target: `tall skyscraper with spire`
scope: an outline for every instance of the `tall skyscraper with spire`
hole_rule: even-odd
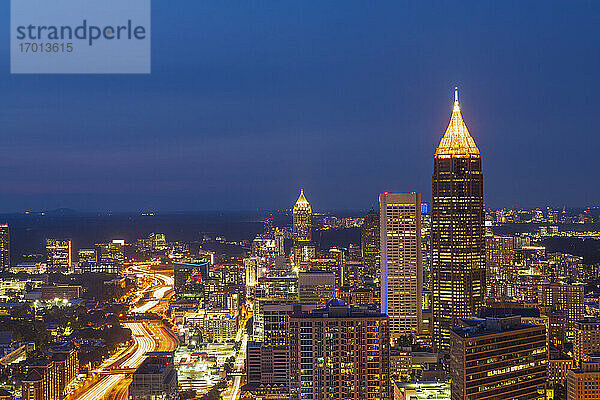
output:
[[[301,189],[300,195],[293,209],[293,238],[296,243],[305,242],[311,242],[312,209],[304,194],[303,189]]]
[[[294,243],[293,248],[294,260],[297,262],[308,262],[310,259],[315,257],[315,246],[311,243],[312,220],[312,209],[304,194],[302,188],[300,195],[293,209],[293,239]]]
[[[449,329],[457,325],[459,319],[474,315],[483,304],[486,290],[483,191],[483,179],[480,153],[463,120],[458,99],[458,89],[455,89],[455,101],[449,125],[434,155],[432,186],[432,225],[431,229],[432,265],[432,286],[433,340],[437,351],[448,351],[450,338]]]

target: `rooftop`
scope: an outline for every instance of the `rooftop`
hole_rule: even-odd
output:
[[[470,134],[462,117],[458,97],[458,88],[455,88],[455,98],[453,110],[449,124],[445,133],[435,153],[435,158],[448,158],[452,157],[467,158],[469,157],[480,158],[480,153],[473,139]]]

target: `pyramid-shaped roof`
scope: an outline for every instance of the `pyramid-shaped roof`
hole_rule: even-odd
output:
[[[435,153],[435,157],[442,158],[459,157],[457,158],[472,157],[480,158],[480,154],[479,150],[470,134],[462,117],[458,99],[458,89],[455,87],[455,100],[452,115],[447,129]]]

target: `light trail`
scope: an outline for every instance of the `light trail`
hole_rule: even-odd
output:
[[[134,369],[138,367],[144,361],[146,353],[154,350],[157,345],[149,331],[145,327],[143,323],[135,322],[133,323],[126,323],[125,326],[131,329],[134,340],[137,345],[136,349],[133,353],[117,366],[117,368]],[[88,390],[85,394],[79,396],[78,400],[95,400],[104,399],[110,390],[118,383],[125,378],[126,374],[118,373],[113,375],[108,375],[102,379]]]
[[[163,327],[161,323],[153,322],[146,324],[142,322],[127,322],[122,324],[131,330],[134,341],[135,350],[123,358],[120,354],[112,357],[104,363],[102,368],[94,371],[106,373],[101,379],[76,398],[78,400],[98,400],[103,399],[124,400],[128,399],[128,379],[126,374],[119,371],[121,369],[131,370],[139,367],[146,358],[146,353],[157,350],[172,351],[177,345],[177,340]],[[153,309],[159,305],[161,299],[165,298],[168,292],[173,290],[174,279],[166,274],[154,273],[142,266],[131,267],[132,270],[150,277],[152,282],[137,292],[137,299],[134,303],[142,299],[146,293],[153,292],[153,299],[147,301],[139,307],[132,309],[129,313],[143,313]],[[115,374],[109,374],[114,369]]]

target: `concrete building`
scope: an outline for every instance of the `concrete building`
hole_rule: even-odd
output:
[[[290,398],[310,400],[333,399],[348,400],[376,399],[387,400],[392,398],[390,379],[390,344],[389,319],[385,314],[348,308],[338,299],[331,299],[324,309],[318,309],[311,312],[292,315],[290,321]]]
[[[386,192],[380,195],[380,250],[381,272],[381,311],[390,317],[390,331],[393,339],[404,335],[421,333],[422,329],[422,278],[423,274],[421,246],[421,197],[419,193],[398,194]]]
[[[600,351],[600,319],[592,317],[588,317],[574,322],[573,339],[573,357],[576,365],[579,366],[582,361],[587,361],[589,355]]]
[[[72,241],[69,239],[58,239],[50,238],[46,240],[47,266],[48,271],[58,271],[65,272],[70,270],[72,266]]]
[[[584,284],[573,284],[542,282],[538,287],[538,306],[541,312],[550,318],[550,330],[549,335],[552,342],[560,348],[565,340],[572,338],[575,322],[583,319],[584,315]]]
[[[10,239],[9,224],[0,224],[0,271],[4,272],[9,269],[11,265],[10,250]]]
[[[365,215],[363,224],[361,228],[361,252],[367,278],[373,282],[379,281],[381,275],[380,268],[380,221],[379,214],[372,209]]]
[[[503,316],[505,317],[468,320],[463,320],[465,327],[451,329],[450,356],[450,371],[452,400],[481,400],[504,399],[522,400],[529,399],[542,400],[546,399],[548,352],[546,341],[545,326],[522,324],[520,316]]]
[[[78,249],[78,268],[79,272],[84,273],[94,273],[99,272],[97,269],[98,261],[97,256],[97,252],[95,248],[90,249]]]
[[[335,297],[336,277],[333,273],[322,271],[299,272],[298,276],[298,285],[299,303],[313,303],[320,307],[326,306],[327,301]]]
[[[155,352],[147,354],[149,355],[133,374],[133,379],[129,387],[129,400],[173,400],[178,398],[178,385],[177,372],[174,367],[174,357],[173,352]]]
[[[567,374],[567,400],[600,400],[600,353],[594,353],[589,355],[588,356],[587,361],[582,361],[579,369],[569,370]]]

